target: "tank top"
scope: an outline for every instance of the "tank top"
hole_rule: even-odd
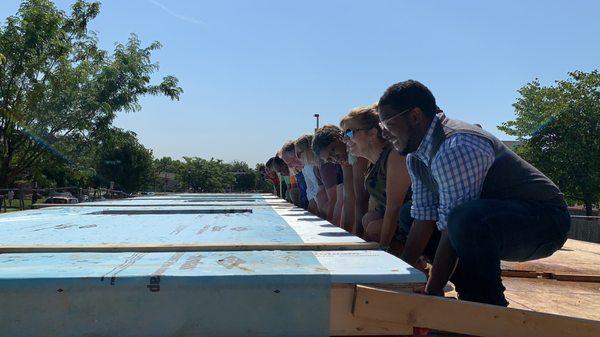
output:
[[[373,164],[369,165],[365,179],[365,187],[369,194],[375,206],[375,210],[381,212],[385,212],[387,195],[386,196],[387,166],[387,162],[389,155],[393,148],[391,144],[387,144],[383,149],[377,161]]]

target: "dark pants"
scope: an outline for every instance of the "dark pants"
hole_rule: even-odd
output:
[[[568,210],[538,202],[506,200],[481,199],[467,202],[456,207],[450,213],[448,219],[448,235],[459,259],[457,267],[450,280],[454,283],[460,299],[503,306],[509,305],[504,296],[504,287],[501,280],[500,260],[522,262],[547,257],[562,247],[566,240],[570,225],[570,216]],[[436,230],[429,242],[425,254],[432,262],[441,233]],[[410,208],[404,207],[402,220],[404,226],[410,226]]]
[[[308,201],[306,192],[307,188],[306,182],[304,176],[302,172],[301,172],[296,175],[297,185],[300,192],[300,204],[299,206],[304,209],[308,209]]]

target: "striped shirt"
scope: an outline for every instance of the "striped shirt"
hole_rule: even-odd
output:
[[[440,121],[436,115],[433,120],[417,151],[408,155],[407,159],[413,190],[411,216],[418,220],[436,220],[438,229],[446,230],[448,215],[453,208],[467,201],[479,199],[485,178],[488,171],[495,159],[493,148],[490,141],[477,135],[465,133],[458,133],[451,136],[446,139],[432,158],[429,157],[431,153],[433,132],[435,125]],[[410,169],[412,160],[418,160],[425,164],[431,171],[431,175],[438,187],[438,192],[431,191]]]

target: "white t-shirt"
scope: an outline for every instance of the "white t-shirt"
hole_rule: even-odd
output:
[[[304,167],[302,170],[307,187],[306,191],[307,199],[310,200],[315,199],[318,192],[319,187],[317,178],[314,172],[314,165],[304,165]]]

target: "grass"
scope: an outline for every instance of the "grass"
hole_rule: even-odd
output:
[[[5,211],[4,204],[0,203],[0,213],[9,212],[21,211],[20,204],[20,203],[18,199],[13,199],[11,207],[7,199],[4,201],[6,205],[6,209]],[[25,198],[24,201],[25,210],[30,209],[32,208],[31,204],[32,206],[31,198]],[[44,201],[42,200],[38,199],[38,202]]]

